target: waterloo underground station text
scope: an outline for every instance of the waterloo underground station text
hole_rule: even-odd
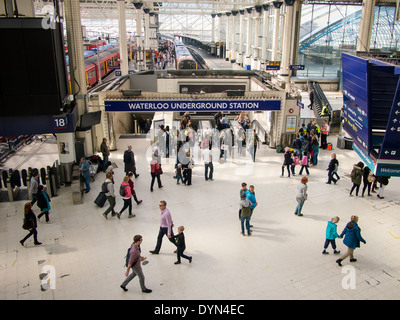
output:
[[[280,110],[281,104],[281,100],[266,100],[258,101],[243,100],[239,101],[158,101],[105,101],[105,111],[115,112],[116,111],[207,111],[211,110],[216,111],[239,110],[259,111]]]

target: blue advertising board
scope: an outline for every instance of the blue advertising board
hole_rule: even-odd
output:
[[[391,110],[385,134],[380,151],[379,158],[386,159],[400,159],[400,79],[398,84],[397,89]]]
[[[239,111],[277,111],[281,109],[281,100],[198,100],[167,100],[163,101],[153,100],[141,100],[108,100],[104,101],[105,107],[105,111],[110,112],[120,112],[161,111]]]
[[[368,61],[360,58],[344,54],[342,55],[343,77],[343,111],[344,121],[343,128],[360,146],[369,155],[370,147],[370,136],[368,118],[369,111],[368,98],[368,79],[367,75],[368,71]]]

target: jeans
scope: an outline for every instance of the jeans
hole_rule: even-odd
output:
[[[49,222],[49,211],[44,211],[40,213],[37,217],[39,220],[44,214],[45,216],[46,223],[47,222]]]
[[[107,169],[108,165],[108,156],[104,156],[103,159],[103,170],[105,171]]]
[[[86,178],[84,176],[83,179],[85,183],[87,192],[88,191],[90,191],[90,176]]]
[[[250,217],[241,217],[243,216],[240,217],[241,221],[241,233],[244,234],[244,226],[245,224],[246,228],[248,235],[251,233],[250,228]]]
[[[332,247],[335,251],[336,250],[336,246],[335,239],[331,240],[332,239],[326,239],[324,246],[324,249],[327,249],[329,245],[330,243]]]
[[[298,203],[298,204],[295,210],[295,214],[300,215],[302,210],[303,204],[304,206],[305,199],[303,198],[296,198],[296,199]]]
[[[205,180],[212,179],[213,179],[213,163],[211,162],[207,163],[205,163]],[[208,171],[210,169],[209,173],[208,175]]]
[[[37,238],[37,232],[36,228],[31,228],[33,229],[29,230],[29,234],[22,239],[21,241],[22,243],[26,241],[29,237],[33,235],[34,239],[34,243],[37,244],[39,242]]]
[[[124,281],[121,285],[121,286],[126,287],[131,280],[136,276],[138,276],[142,292],[143,290],[144,292],[147,288],[145,286],[145,278],[143,272],[141,268],[140,269],[133,267],[131,267],[132,272],[131,273]]]
[[[110,205],[107,209],[103,214],[106,215],[110,212],[114,213],[114,208],[116,204],[115,197],[109,196],[107,196],[107,200],[109,201]]]
[[[155,178],[157,178],[158,187],[161,188],[162,186],[161,180],[160,178],[160,174],[151,173],[151,177],[152,177],[151,183],[150,190],[153,191],[153,189]]]
[[[182,182],[183,183],[184,183],[183,178],[182,176],[177,176],[177,184],[179,184],[180,179]]]
[[[307,176],[309,174],[308,165],[302,165],[301,169],[300,170],[299,175],[301,175],[303,171],[304,167],[307,173]]]
[[[124,198],[123,197],[124,205],[122,209],[121,209],[119,213],[122,214],[122,213],[125,209],[129,207],[128,211],[130,216],[132,213],[132,202],[131,198],[126,199]]]

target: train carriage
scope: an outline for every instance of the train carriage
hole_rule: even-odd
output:
[[[178,40],[174,40],[175,46],[176,66],[177,70],[188,69],[197,69],[197,64],[195,60],[186,47],[182,42]]]

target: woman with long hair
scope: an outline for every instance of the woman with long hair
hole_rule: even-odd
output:
[[[24,246],[24,242],[31,236],[33,235],[34,239],[34,244],[37,245],[41,245],[41,244],[37,239],[37,229],[36,231],[37,226],[37,222],[36,217],[32,210],[32,205],[30,202],[26,202],[24,206],[24,210],[23,229],[30,231],[29,232],[29,233],[26,237],[21,240],[20,241],[21,245]]]

